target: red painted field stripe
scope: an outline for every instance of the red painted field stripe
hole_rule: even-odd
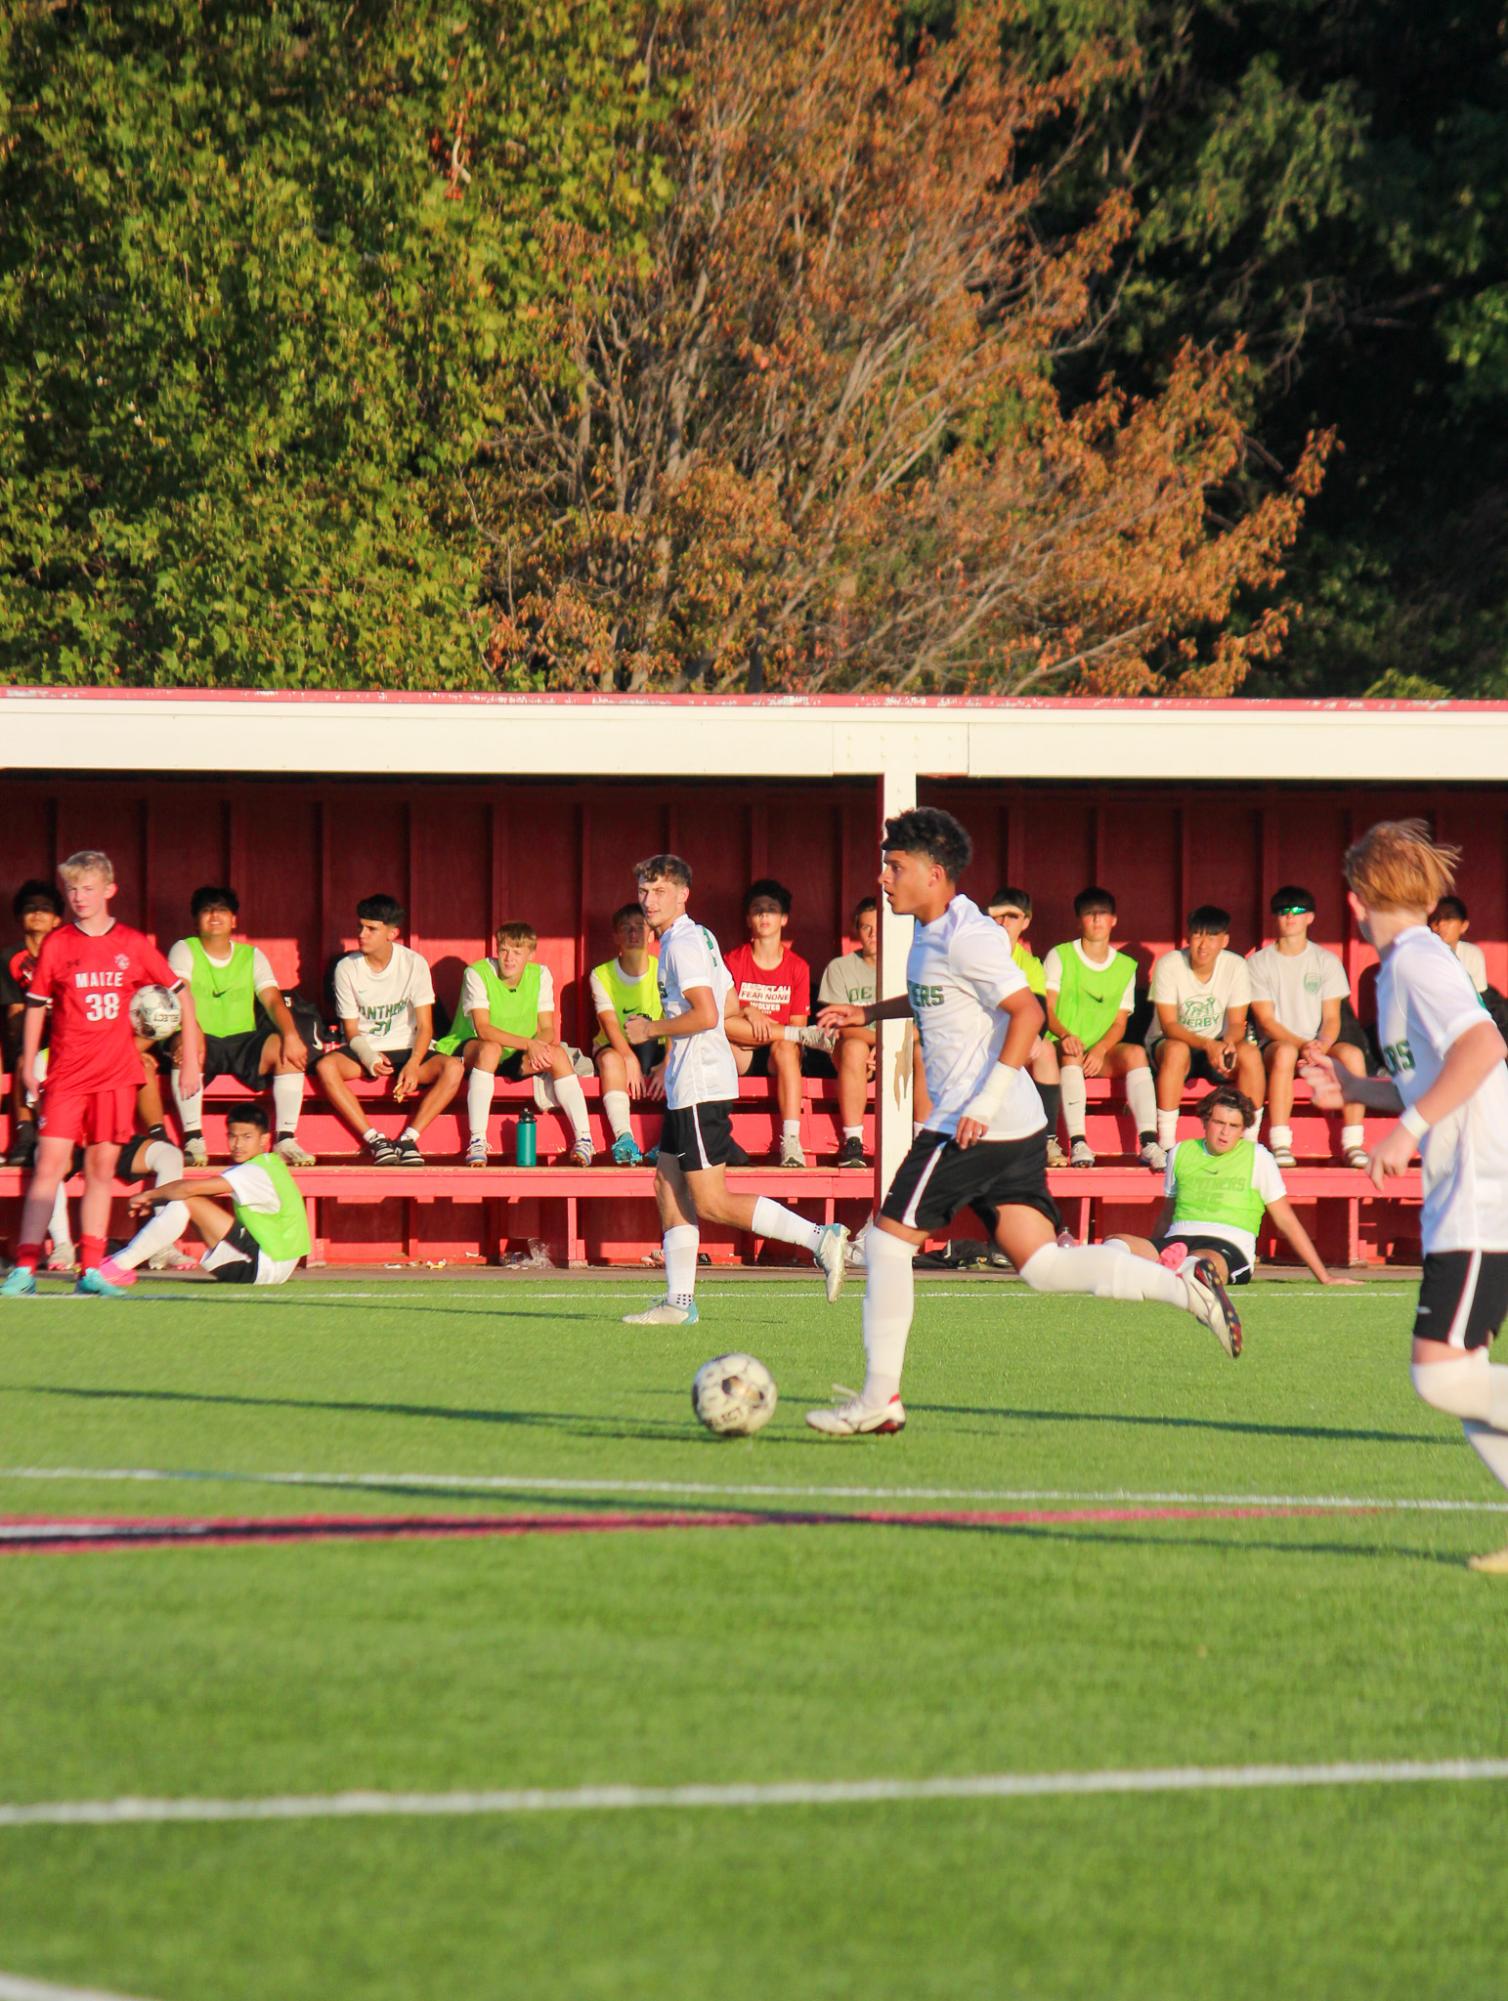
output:
[[[1279,1505],[1162,1506],[907,1512],[739,1512],[361,1516],[337,1515],[235,1518],[118,1518],[0,1517],[0,1553],[79,1553],[87,1550],[239,1545],[337,1540],[383,1540],[727,1528],[845,1526],[983,1528],[1172,1521],[1275,1519],[1371,1513],[1365,1506],[1341,1510]]]

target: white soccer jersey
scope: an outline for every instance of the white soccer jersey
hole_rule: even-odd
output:
[[[1466,971],[1477,993],[1483,992],[1489,983],[1485,956],[1481,948],[1470,940],[1461,938],[1455,948],[1455,955]]]
[[[663,1016],[671,1021],[689,1012],[688,993],[697,988],[711,988],[717,1017],[712,1027],[695,1034],[668,1038],[665,1076],[666,1104],[673,1110],[738,1098],[738,1073],[723,1021],[724,1004],[734,985],[714,936],[684,913],[660,937],[657,979]]]
[[[1421,1234],[1424,1253],[1464,1250],[1508,1251],[1508,1067],[1498,1064],[1465,1104],[1430,1128],[1421,1143],[1424,1201]],[[1401,933],[1381,963],[1377,983],[1378,1033],[1387,1067],[1406,1107],[1413,1104],[1435,1084],[1450,1048],[1464,1033],[1489,1020],[1461,964],[1442,941],[1420,924]]]
[[[1252,999],[1272,1006],[1278,1025],[1292,1034],[1308,1039],[1319,1035],[1325,1003],[1333,999],[1345,1000],[1350,998],[1350,982],[1341,961],[1334,953],[1308,942],[1301,953],[1284,954],[1275,943],[1247,956]]]
[[[933,1106],[926,1129],[953,1135],[961,1116],[991,1076],[1010,1026],[1000,1004],[1016,992],[1029,990],[1005,932],[961,893],[952,899],[943,915],[928,925],[917,921],[907,963],[908,992],[921,1040],[927,1085]],[[1020,1140],[1042,1129],[1045,1123],[1042,1103],[1030,1075],[1022,1069],[985,1136],[988,1141]]]
[[[433,1005],[435,999],[429,965],[419,954],[400,944],[394,944],[388,965],[376,973],[359,950],[343,956],[336,965],[333,984],[337,1015],[342,1022],[355,1018],[358,1033],[368,1036],[381,1051],[412,1049],[417,1035],[417,1007]]]
[[[1208,981],[1201,981],[1193,970],[1188,949],[1176,949],[1159,957],[1154,966],[1150,989],[1154,1010],[1146,1039],[1149,1047],[1163,1039],[1163,1029],[1155,1008],[1159,1005],[1174,1007],[1179,1025],[1207,1039],[1222,1036],[1228,1011],[1248,1008],[1253,994],[1245,960],[1226,949],[1218,953]]]

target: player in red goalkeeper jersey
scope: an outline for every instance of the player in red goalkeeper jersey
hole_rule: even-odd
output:
[[[37,1060],[47,1013],[51,1013],[49,1065],[39,1113],[36,1164],[24,1204],[16,1266],[0,1289],[7,1297],[33,1293],[42,1240],[59,1183],[68,1174],[75,1144],[85,1147],[85,1183],[81,1212],[79,1292],[97,1291],[96,1273],[104,1254],[114,1175],[121,1146],[132,1135],[141,1068],[130,1017],[131,996],[141,987],[157,983],[179,992],[185,1030],[184,1083],[197,1085],[197,1047],[191,996],[150,939],[111,918],[109,906],[117,887],[109,856],[85,850],[61,865],[59,873],[71,919],[45,937],[27,991],[20,1070],[23,1089],[34,1097],[39,1087]]]

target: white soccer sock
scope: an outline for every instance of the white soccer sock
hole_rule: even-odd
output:
[[[1156,1115],[1156,1130],[1158,1143],[1166,1149],[1173,1147],[1176,1143],[1179,1112],[1177,1108],[1166,1110],[1159,1108]]]
[[[801,1123],[799,1117],[794,1119],[782,1119],[782,1137],[784,1141],[800,1143],[800,1131]]]
[[[293,1136],[296,1132],[304,1098],[305,1080],[301,1073],[293,1072],[285,1075],[276,1073],[271,1080],[275,1130],[278,1137]]]
[[[467,1090],[467,1113],[470,1139],[485,1141],[492,1107],[496,1080],[494,1073],[475,1067],[470,1074]]]
[[[699,1245],[699,1230],[697,1226],[684,1224],[668,1227],[663,1234],[667,1297],[676,1304],[689,1305],[694,1295]]]
[[[862,1126],[842,1126],[841,1135],[844,1140],[856,1139],[862,1142]]]
[[[1252,1123],[1246,1128],[1244,1136],[1249,1141],[1256,1142],[1260,1134],[1264,1114],[1262,1107],[1258,1107]]]
[[[590,1144],[590,1123],[581,1082],[574,1074],[552,1079],[558,1103],[569,1119],[577,1143]]]
[[[1190,1294],[1182,1280],[1159,1263],[1139,1258],[1121,1246],[1100,1245],[1064,1247],[1053,1244],[1042,1247],[1021,1267],[1020,1275],[1034,1291],[1083,1294],[1099,1298],[1164,1303],[1186,1311]]]
[[[1070,1141],[1085,1138],[1087,1098],[1083,1067],[1064,1063],[1060,1075],[1063,1117],[1066,1133]]]
[[[125,1270],[133,1270],[156,1253],[174,1243],[188,1225],[190,1214],[185,1203],[174,1200],[157,1209],[127,1245],[113,1255],[113,1262]]]
[[[1274,1149],[1287,1148],[1291,1150],[1292,1142],[1292,1131],[1290,1125],[1274,1123],[1269,1130],[1269,1142]]]
[[[750,1227],[752,1233],[760,1237],[804,1247],[814,1253],[819,1247],[823,1233],[823,1226],[808,1221],[792,1210],[762,1195],[756,1202]]]
[[[1464,1420],[1463,1429],[1466,1438],[1488,1469],[1504,1488],[1508,1488],[1508,1435],[1490,1425],[1474,1420]]]
[[[1365,1129],[1362,1123],[1343,1125],[1341,1132],[1341,1143],[1343,1151],[1363,1148],[1365,1141]]]
[[[74,1240],[71,1231],[67,1200],[64,1190],[64,1183],[60,1181],[55,1197],[47,1231],[55,1252],[61,1247],[72,1247]]]
[[[1139,1068],[1126,1073],[1126,1097],[1136,1125],[1138,1136],[1155,1132],[1157,1124],[1155,1085],[1150,1068]]]
[[[181,1072],[176,1066],[172,1072],[172,1090],[184,1133],[198,1133],[202,1131],[203,1088],[191,1095],[184,1094],[181,1087]]]
[[[183,1173],[184,1164],[182,1151],[167,1140],[157,1140],[148,1146],[143,1157],[146,1165],[151,1169],[156,1185],[160,1187],[169,1181],[179,1179]]]
[[[1411,1365],[1410,1375],[1414,1389],[1424,1403],[1465,1421],[1476,1420],[1508,1435],[1508,1367],[1490,1365],[1485,1347],[1469,1351],[1456,1361]]]
[[[914,1306],[914,1246],[870,1223],[863,1236],[866,1284],[862,1313],[866,1371],[863,1398],[871,1408],[884,1405],[898,1393]]]
[[[622,1138],[630,1132],[630,1099],[627,1091],[607,1090],[602,1093],[602,1101],[607,1122],[615,1140]]]

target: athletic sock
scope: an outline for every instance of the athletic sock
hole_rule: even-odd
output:
[[[182,1201],[166,1203],[154,1212],[132,1239],[114,1255],[113,1262],[124,1270],[134,1270],[156,1253],[174,1243],[189,1224],[189,1211]]]
[[[1057,1135],[1061,1102],[1061,1085],[1057,1083],[1037,1084],[1038,1093],[1041,1099],[1046,1121],[1046,1130],[1048,1138],[1055,1139]]]
[[[363,1132],[362,1137],[364,1142],[370,1145],[380,1142],[383,1137],[376,1128],[369,1126]]]
[[[399,1136],[401,1142],[413,1141],[416,1145],[421,1137],[419,1129],[413,1124],[409,1122],[402,1130]]]
[[[1508,1488],[1508,1434],[1478,1420],[1463,1420],[1463,1431],[1466,1438],[1488,1469],[1503,1487]]]
[[[470,1074],[467,1090],[467,1113],[470,1139],[485,1141],[492,1108],[496,1080],[494,1073],[475,1067]]]
[[[1156,1142],[1167,1150],[1176,1144],[1179,1109],[1166,1110],[1158,1108],[1156,1120]]]
[[[106,1239],[100,1236],[81,1235],[78,1246],[80,1268],[85,1271],[97,1270],[105,1254]]]
[[[558,1102],[571,1124],[576,1142],[585,1145],[591,1145],[590,1124],[585,1099],[580,1080],[571,1074],[552,1080]]]
[[[64,1183],[60,1182],[56,1193],[48,1227],[48,1234],[52,1243],[54,1254],[63,1246],[72,1247],[73,1242]]]
[[[274,1075],[272,1079],[272,1093],[275,1127],[278,1137],[291,1137],[295,1135],[304,1097],[305,1080],[301,1073],[290,1073],[285,1075]]]
[[[864,1236],[866,1286],[862,1314],[866,1370],[863,1398],[871,1408],[881,1406],[898,1394],[914,1304],[914,1249],[909,1243],[870,1224]]]
[[[668,1227],[663,1234],[667,1298],[676,1305],[689,1306],[694,1296],[699,1242],[699,1228],[685,1224]]]
[[[1097,1245],[1065,1247],[1054,1244],[1039,1249],[1021,1268],[1020,1276],[1036,1291],[1085,1294],[1104,1299],[1157,1302],[1187,1310],[1189,1292],[1180,1277],[1158,1263],[1137,1257],[1120,1246]]]
[[[919,1136],[925,1129],[925,1121],[921,1120],[913,1120],[912,1125],[912,1132],[913,1140]]]
[[[172,1090],[182,1128],[186,1136],[200,1136],[202,1129],[203,1088],[192,1094],[184,1094],[181,1085],[181,1071],[175,1067],[172,1073]]]
[[[15,1258],[16,1267],[26,1269],[35,1274],[42,1257],[42,1246],[38,1243],[20,1243],[17,1248]]]
[[[799,1147],[800,1139],[801,1123],[799,1117],[795,1119],[782,1119],[782,1139],[784,1143],[793,1143]]]
[[[750,1227],[754,1235],[803,1247],[815,1253],[823,1237],[823,1226],[809,1222],[794,1211],[766,1197],[757,1198]]]
[[[630,1133],[630,1096],[625,1090],[606,1090],[602,1095],[604,1113],[615,1142]]]
[[[1288,1124],[1273,1124],[1269,1130],[1269,1143],[1274,1150],[1286,1148],[1291,1150],[1292,1142],[1292,1129]]]
[[[1126,1075],[1126,1095],[1139,1135],[1143,1140],[1155,1134],[1157,1118],[1154,1080],[1150,1068],[1130,1070]]]
[[[1064,1122],[1069,1142],[1084,1139],[1086,1131],[1087,1097],[1084,1073],[1080,1066],[1064,1064],[1062,1068],[1060,1085]]]
[[[154,1175],[155,1185],[160,1186],[169,1181],[182,1177],[184,1164],[182,1151],[163,1136],[154,1139],[145,1151],[144,1161]]]
[[[1262,1107],[1258,1107],[1252,1122],[1246,1129],[1244,1136],[1249,1141],[1256,1142],[1260,1134],[1264,1115]]]
[[[1365,1138],[1365,1129],[1363,1124],[1344,1124],[1341,1131],[1341,1143],[1343,1151],[1364,1148]]]
[[[840,1133],[844,1141],[857,1140],[862,1144],[862,1126],[843,1126]]]

